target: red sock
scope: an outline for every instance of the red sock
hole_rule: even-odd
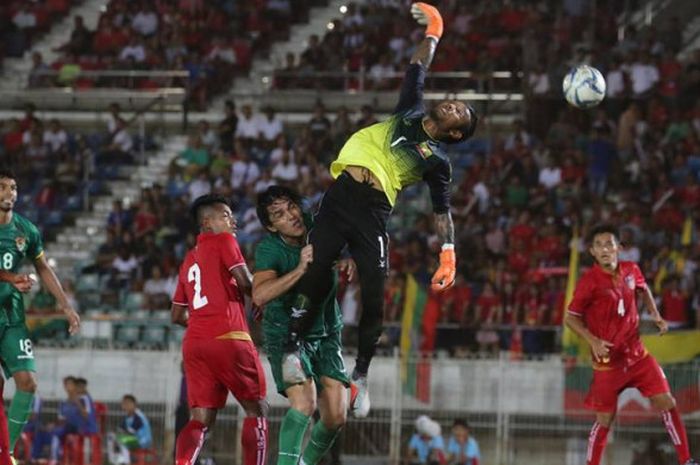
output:
[[[606,445],[609,429],[597,422],[592,427],[589,437],[587,453],[587,465],[599,465],[604,450]]]
[[[202,423],[195,420],[190,420],[186,426],[182,429],[177,438],[176,447],[176,465],[193,465],[204,443],[207,427]]]
[[[691,459],[685,426],[676,407],[672,408],[674,409],[662,412],[662,416],[664,424],[676,450],[678,459],[680,464],[684,464]]]
[[[246,417],[243,423],[241,439],[243,455],[243,465],[265,465],[266,461],[266,457],[268,436],[268,426],[266,417]]]
[[[12,463],[10,457],[11,454],[9,436],[8,423],[3,402],[0,395],[0,464],[4,465]]]

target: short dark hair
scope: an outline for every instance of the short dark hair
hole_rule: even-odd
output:
[[[269,216],[268,207],[272,205],[277,200],[286,198],[301,207],[302,205],[302,198],[295,190],[282,186],[276,185],[272,185],[258,195],[257,199],[256,212],[259,220],[264,227],[268,227],[272,226]]]
[[[607,223],[600,223],[593,226],[590,230],[587,236],[586,240],[589,245],[592,245],[595,237],[599,235],[608,233],[613,235],[615,239],[619,242],[619,236],[617,228],[613,224]]]
[[[17,178],[14,172],[11,168],[7,167],[0,167],[0,178],[4,178],[9,179],[16,180]]]
[[[469,104],[465,104],[467,111],[470,115],[469,122],[455,128],[453,128],[462,131],[462,137],[458,139],[452,139],[452,143],[459,143],[463,142],[472,137],[476,129],[479,119],[477,114],[473,107]]]
[[[210,207],[217,204],[221,204],[231,206],[227,198],[221,195],[217,194],[207,194],[199,197],[193,202],[190,208],[190,214],[193,219],[198,225],[201,223],[202,211],[206,208]]]
[[[75,379],[75,383],[78,385],[86,386],[88,385],[88,381],[84,378],[80,377]]]
[[[135,404],[137,404],[137,401],[134,395],[130,394],[127,394],[123,396],[123,400],[128,400],[134,403]]]
[[[76,377],[72,376],[67,376],[63,378],[63,382],[64,384],[68,382],[76,383],[77,379]]]
[[[462,427],[466,429],[469,429],[470,427],[468,422],[464,419],[458,418],[459,419],[455,419],[453,423],[453,427]]]

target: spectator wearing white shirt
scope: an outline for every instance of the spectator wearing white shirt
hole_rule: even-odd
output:
[[[196,199],[202,196],[210,193],[212,189],[211,182],[208,177],[207,169],[202,169],[197,177],[189,184],[188,188],[188,192],[191,199]]]
[[[380,57],[379,61],[370,68],[368,75],[372,89],[377,90],[384,90],[391,89],[394,84],[394,74],[396,70],[393,63],[392,63],[388,54],[384,54]]]
[[[129,163],[133,161],[133,156],[131,152],[133,147],[133,140],[126,128],[126,122],[122,119],[116,120],[116,127],[115,131],[110,137],[108,143],[98,157],[98,163]]]
[[[350,2],[347,6],[347,10],[342,20],[345,27],[360,26],[364,25],[364,18],[358,8],[356,3]]]
[[[606,78],[606,94],[607,98],[621,98],[624,96],[625,88],[625,76],[624,71],[621,66],[621,61],[617,58],[613,60],[611,68],[608,72]]]
[[[257,163],[251,161],[247,152],[240,142],[236,142],[236,148],[231,167],[231,187],[236,191],[243,193],[259,179],[261,173]]]
[[[60,122],[55,118],[50,120],[48,129],[43,132],[43,143],[47,145],[51,154],[57,154],[65,151],[68,138],[66,131],[61,126]]]
[[[34,29],[37,25],[37,21],[35,13],[29,8],[29,2],[24,2],[22,8],[16,12],[12,19],[12,21],[18,29],[24,30],[27,29]]]
[[[204,120],[199,120],[197,128],[198,134],[201,140],[201,143],[210,151],[212,151],[218,147],[218,138],[216,133],[211,127],[208,121]]]
[[[620,233],[620,241],[621,245],[618,257],[619,260],[624,261],[629,261],[637,263],[641,260],[641,253],[638,247],[634,243],[634,237],[631,230],[627,229],[622,229]]]
[[[137,32],[143,36],[152,36],[157,32],[159,23],[158,16],[149,2],[143,2],[141,9],[133,18],[131,22],[131,27]]]
[[[275,114],[275,110],[269,106],[264,109],[264,117],[259,118],[260,137],[263,147],[268,149],[272,147],[277,138],[283,133],[283,125],[281,119]]]
[[[559,186],[562,180],[560,167],[556,166],[551,158],[548,158],[545,166],[540,170],[538,179],[540,184],[546,189],[550,190],[554,189]]]
[[[118,255],[114,259],[112,263],[112,278],[113,284],[122,289],[128,288],[130,282],[139,266],[138,261],[134,255],[133,251],[125,246],[121,246]]]
[[[224,65],[231,66],[236,64],[237,60],[236,52],[231,44],[227,44],[221,37],[216,37],[214,40],[214,44],[212,48],[206,56],[207,61],[216,62]]]
[[[540,97],[544,96],[549,93],[551,88],[550,85],[549,76],[545,69],[541,66],[539,66],[529,74],[528,77],[528,83],[530,91],[535,97]]]
[[[280,134],[276,140],[276,144],[275,148],[271,151],[269,160],[270,164],[274,166],[275,164],[280,162],[285,154],[288,155],[291,160],[295,160],[295,155],[294,151],[289,148],[287,140],[284,134]]]
[[[124,47],[121,51],[119,55],[119,60],[125,62],[132,59],[137,63],[145,62],[146,54],[145,49],[143,45],[140,40],[136,37],[132,37],[128,45]]]
[[[168,279],[164,277],[160,266],[156,265],[151,268],[151,277],[145,281],[143,291],[146,302],[144,303],[149,310],[155,310],[168,307],[169,300],[172,293],[170,292],[171,286]]]
[[[251,105],[247,104],[242,106],[242,113],[238,121],[234,137],[243,141],[248,146],[257,141],[260,133],[260,128],[259,119],[253,114]]]
[[[297,180],[299,176],[299,170],[298,166],[294,161],[290,159],[288,152],[282,158],[280,162],[276,164],[272,170],[272,177],[279,183],[289,186]]]
[[[649,54],[644,52],[639,59],[632,64],[630,68],[630,75],[632,86],[632,90],[635,97],[641,97],[649,94],[660,79],[659,71],[656,65],[652,62]]]

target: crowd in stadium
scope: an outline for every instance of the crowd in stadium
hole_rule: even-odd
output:
[[[532,354],[553,351],[562,321],[569,243],[575,224],[582,235],[590,222],[609,218],[620,225],[625,246],[623,258],[642,262],[668,321],[677,328],[700,323],[700,280],[697,272],[696,227],[699,209],[700,131],[700,54],[682,63],[677,60],[678,34],[632,31],[606,55],[581,50],[579,57],[602,69],[608,83],[608,99],[600,109],[587,113],[565,108],[553,98],[572,43],[584,33],[574,10],[553,18],[530,6],[490,11],[486,2],[471,12],[455,6],[445,14],[447,26],[489,46],[489,63],[464,51],[445,68],[440,65],[451,52],[449,39],[442,45],[432,68],[437,70],[514,67],[528,70],[525,84],[534,109],[503,134],[478,133],[475,139],[455,150],[453,208],[458,240],[458,280],[452,291],[431,297],[439,300],[437,348],[449,349],[455,355],[510,348]],[[234,199],[238,221],[238,238],[252,259],[252,246],[265,233],[254,215],[255,195],[274,183],[292,185],[306,197],[310,209],[317,204],[330,178],[326,167],[351,133],[377,121],[371,106],[327,112],[321,101],[302,128],[286,126],[272,108],[258,108],[229,101],[220,122],[199,121],[190,135],[187,147],[172,163],[167,184],[143,189],[141,197],[126,204],[117,201],[107,221],[107,237],[88,272],[97,272],[116,291],[104,297],[106,304],[121,305],[125,294],[142,295],[136,305],[148,310],[166,309],[180,258],[194,242],[193,228],[186,211],[190,199],[214,190]],[[87,30],[78,17],[70,41],[60,48],[65,55],[97,68],[138,68],[134,54],[119,58],[126,48],[141,48],[145,67],[170,67],[185,63],[225,62],[228,55],[238,65],[245,52],[211,52],[265,36],[252,32],[274,30],[254,4],[239,10],[227,10],[229,3],[221,1],[204,10],[198,1],[145,3],[112,1],[103,15],[99,34]],[[134,161],[135,137],[115,106],[106,134],[99,137],[68,133],[57,120],[40,121],[29,107],[24,118],[1,122],[2,158],[33,161],[23,179],[18,209],[46,226],[60,225],[63,213],[52,207],[81,208],[83,192],[99,193],[99,178],[109,178],[113,166]],[[311,39],[300,61],[309,71],[329,69],[329,47],[342,42],[350,70],[361,61],[368,70],[390,58],[391,70],[401,70],[416,34],[400,21],[393,29],[381,27],[394,7],[393,2],[359,7],[349,3],[347,13],[323,39]],[[409,188],[392,221],[391,273],[386,292],[387,344],[396,344],[405,272],[426,283],[436,265],[437,247],[425,189]],[[556,51],[531,58],[520,49],[520,38],[538,43],[554,28],[560,32]],[[359,306],[356,286],[349,285],[341,297],[349,327],[356,323]],[[200,41],[202,28],[220,30],[229,21],[245,21],[248,37],[233,37],[227,32],[208,34],[214,42]],[[615,38],[599,12],[596,33],[602,47]],[[281,14],[302,14],[311,2],[293,13],[288,6],[299,2],[270,2]],[[51,179],[29,175],[37,171],[59,173]],[[213,93],[219,86],[208,81],[201,88]],[[35,69],[48,66],[35,56]],[[484,36],[486,29],[504,35]],[[503,26],[483,28],[485,23]]]

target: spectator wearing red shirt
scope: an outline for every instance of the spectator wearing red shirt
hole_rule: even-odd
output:
[[[475,305],[475,312],[477,319],[477,323],[480,327],[476,335],[476,339],[479,345],[479,350],[483,352],[494,352],[498,351],[499,345],[499,335],[492,326],[500,323],[501,310],[502,302],[500,296],[496,294],[493,285],[487,281]]]
[[[680,288],[678,278],[674,276],[668,279],[664,290],[662,294],[662,300],[661,311],[670,329],[682,328],[688,325],[689,321],[689,316],[688,299],[686,295]]]
[[[536,232],[535,228],[530,223],[530,215],[528,211],[523,211],[520,215],[517,223],[512,226],[508,234],[509,243],[512,248],[521,245],[528,249],[532,247]]]
[[[9,125],[9,130],[3,135],[3,144],[5,152],[10,156],[16,156],[22,148],[23,144],[23,131],[17,118],[11,118]]]
[[[443,308],[444,316],[449,322],[463,324],[470,320],[469,308],[472,298],[472,292],[462,273],[457,273],[454,286],[446,291],[443,296]]]

